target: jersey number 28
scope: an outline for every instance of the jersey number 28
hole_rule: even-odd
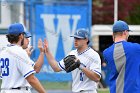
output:
[[[5,58],[1,58],[0,60],[0,64],[1,68],[2,76],[8,76],[9,74],[9,59],[7,58],[3,59]]]

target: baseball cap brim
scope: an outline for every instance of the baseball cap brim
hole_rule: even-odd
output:
[[[129,32],[134,32],[131,30],[126,30]]]
[[[69,37],[79,38],[80,39],[84,39],[84,38],[76,35],[72,35]]]
[[[27,38],[32,37],[31,33],[27,31],[25,31],[25,38]]]

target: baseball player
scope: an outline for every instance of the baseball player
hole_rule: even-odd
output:
[[[2,78],[1,93],[31,93],[30,89],[32,85],[39,93],[45,93],[45,89],[43,87],[40,83],[39,81],[34,75],[35,72],[32,66],[30,66],[30,60],[26,52],[26,51],[23,50],[21,46],[23,45],[24,41],[24,33],[25,33],[23,25],[19,23],[15,23],[15,24],[10,25],[8,30],[8,34],[6,35],[7,37],[9,43],[10,41],[10,45],[3,50],[2,51],[0,54],[0,66]]]
[[[110,93],[140,93],[140,45],[136,43],[127,42],[129,36],[129,32],[130,30],[128,24],[124,21],[118,20],[120,21],[116,21],[113,25],[113,39],[114,43],[108,48],[103,51],[103,55],[106,62],[108,66],[107,66],[108,68],[109,74],[110,72],[109,79]]]
[[[95,51],[92,48],[88,47],[89,39],[89,34],[87,30],[83,29],[78,29],[74,35],[70,37],[74,37],[74,45],[76,49],[71,51],[69,54],[70,55],[66,57],[59,62],[56,61],[50,52],[48,48],[48,44],[46,40],[44,41],[45,53],[49,63],[55,72],[58,72],[64,70],[67,72],[72,72],[72,78],[73,80],[72,85],[72,89],[73,93],[97,93],[96,88],[97,90],[97,82],[100,80],[101,76],[101,62],[99,54]],[[73,62],[73,59],[75,59],[75,62]],[[67,61],[68,59],[68,63]]]
[[[43,43],[41,39],[39,39],[38,42],[38,47],[40,51],[40,54],[36,62],[34,63],[31,59],[32,65],[33,66],[35,71],[37,72],[35,73],[39,73],[44,62],[44,52]],[[22,48],[26,50],[27,54],[30,56],[33,50],[32,46],[29,46],[28,48],[29,42],[29,38],[32,37],[30,32],[26,31],[24,37],[25,35],[24,41],[24,45],[23,43]]]

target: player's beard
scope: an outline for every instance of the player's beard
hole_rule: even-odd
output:
[[[24,44],[24,37],[21,42],[21,46],[25,45]]]

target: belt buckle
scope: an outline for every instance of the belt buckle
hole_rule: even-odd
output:
[[[30,89],[27,87],[26,87],[25,86],[26,90]]]
[[[84,90],[80,90],[80,92],[84,92]]]

